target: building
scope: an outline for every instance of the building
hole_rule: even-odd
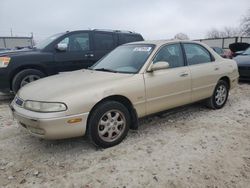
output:
[[[0,49],[10,49],[26,47],[33,47],[34,43],[33,42],[33,38],[31,37],[0,37]]]
[[[210,39],[199,39],[194,41],[199,41],[204,43],[211,47],[219,47],[225,49],[229,49],[229,46],[230,44],[238,42],[239,43],[250,43],[250,37],[228,37],[224,38]]]

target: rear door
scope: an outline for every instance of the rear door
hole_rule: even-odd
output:
[[[218,80],[219,74],[219,68],[218,63],[217,63],[212,55],[206,48],[199,44],[191,43],[184,43],[183,45],[187,62],[189,68],[192,76],[192,102],[204,99],[209,97],[212,96],[213,91],[216,84]]]
[[[65,36],[58,44],[63,44],[68,48],[64,51],[56,50],[55,55],[55,67],[57,71],[58,72],[71,71],[89,67],[90,66],[94,64],[96,60],[94,56],[93,47],[91,43],[91,32],[85,32],[71,33]]]
[[[161,48],[154,58],[153,61],[155,64],[161,61],[165,61],[169,63],[170,67],[167,69],[159,70],[152,72],[147,72],[144,74],[147,100],[146,105],[147,114],[151,114],[154,113],[175,107],[186,104],[191,102],[191,77],[189,68],[185,64],[183,56],[182,49],[180,43],[170,44],[165,46]]]
[[[98,60],[100,59],[115,48],[116,46],[115,36],[114,33],[110,32],[95,31],[94,33],[93,31],[93,41],[95,52],[94,50],[94,55],[97,61]]]

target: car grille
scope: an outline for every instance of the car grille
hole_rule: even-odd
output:
[[[15,98],[15,102],[17,105],[22,107],[24,102],[23,100],[17,97]]]

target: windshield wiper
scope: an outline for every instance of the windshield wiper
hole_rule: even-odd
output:
[[[110,72],[117,73],[117,71],[110,69],[103,68],[99,68],[97,69],[90,69],[92,70],[101,71]]]

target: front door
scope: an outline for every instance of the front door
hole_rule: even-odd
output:
[[[144,75],[146,91],[146,108],[147,114],[155,113],[161,111],[182,105],[186,104],[191,102],[191,77],[190,72],[187,66],[185,66],[181,45],[179,43],[173,44],[164,46],[160,50],[156,55],[152,63],[156,63],[162,61],[169,62],[169,69],[158,70],[153,72],[146,72]]]
[[[59,42],[57,46],[63,45],[67,48],[64,50],[57,49],[55,55],[55,67],[57,71],[58,72],[71,71],[80,69],[85,68],[87,68],[95,63],[95,59],[91,44],[90,43],[90,33],[86,32],[83,32],[79,33],[74,33],[67,36]]]

